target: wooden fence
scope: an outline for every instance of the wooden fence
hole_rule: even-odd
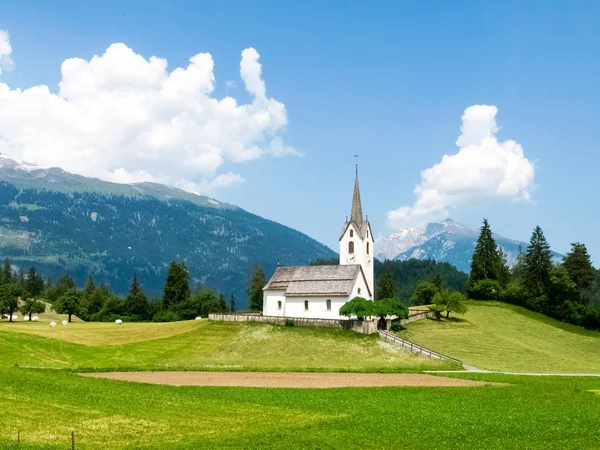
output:
[[[455,365],[463,366],[462,361],[434,351],[402,339],[389,331],[379,330],[379,335],[380,339],[391,343],[396,346],[406,349],[416,354],[436,359],[447,361]]]

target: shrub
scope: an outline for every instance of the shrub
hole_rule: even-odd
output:
[[[486,279],[484,280],[480,280],[469,283],[468,290],[468,294],[470,298],[480,300],[496,300],[500,297],[501,288],[500,283],[496,280],[492,280]]]
[[[402,331],[403,327],[401,324],[401,319],[393,319],[390,327],[391,331],[396,332]]]
[[[286,319],[285,323],[284,324],[285,327],[294,327],[295,325],[295,324],[294,320],[290,319]]]
[[[499,297],[501,301],[512,304],[524,306],[527,302],[529,296],[527,292],[523,286],[519,284],[515,283],[509,283],[501,292]]]
[[[153,322],[170,322],[177,321],[181,320],[179,316],[176,312],[168,310],[161,310],[155,314],[152,319]]]

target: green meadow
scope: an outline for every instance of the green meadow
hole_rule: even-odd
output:
[[[405,339],[459,359],[465,363],[479,368],[498,371],[541,373],[600,373],[600,333],[588,330],[558,321],[520,307],[498,302],[470,301],[468,305],[468,311],[465,315],[439,321],[427,320],[410,323],[399,335]]]
[[[147,449],[248,448],[366,449],[371,448],[536,448],[576,449],[600,447],[600,377],[537,377],[466,373],[447,375],[504,383],[477,387],[420,387],[308,389],[282,389],[223,387],[176,387],[79,377],[77,370],[176,370],[381,371],[416,372],[432,368],[448,368],[433,361],[406,354],[380,342],[376,336],[365,336],[341,330],[197,321],[162,324],[111,324],[77,323],[52,329],[45,323],[0,323],[0,448],[70,449],[72,431],[78,449],[131,448]],[[570,346],[586,346],[589,338],[597,339],[586,331],[565,329],[514,309],[474,304],[464,320],[471,321],[479,307],[506,310],[508,319],[523,318],[567,337]],[[434,327],[464,326],[464,322],[449,323],[426,321],[410,324],[408,331],[417,337],[416,325]],[[472,334],[473,339],[482,339],[480,334]]]

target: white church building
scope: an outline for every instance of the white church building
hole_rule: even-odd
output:
[[[339,239],[340,249],[340,265],[279,267],[263,289],[263,315],[297,318],[347,319],[339,314],[339,309],[352,298],[359,296],[369,300],[374,300],[374,264],[373,260],[374,248],[373,234],[368,220],[363,219],[357,168],[351,209],[350,220],[345,222]]]

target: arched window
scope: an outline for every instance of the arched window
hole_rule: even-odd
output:
[[[327,310],[331,310],[331,300],[329,299],[327,300],[326,301],[326,308]]]
[[[349,253],[352,254],[354,253],[354,243],[355,242],[351,241],[349,243]]]
[[[350,231],[349,236],[352,237],[353,237],[353,229],[350,229]]]
[[[357,292],[360,296],[361,292],[361,288],[358,288]]]
[[[367,254],[369,254],[369,244],[371,243],[367,242],[366,251]]]

